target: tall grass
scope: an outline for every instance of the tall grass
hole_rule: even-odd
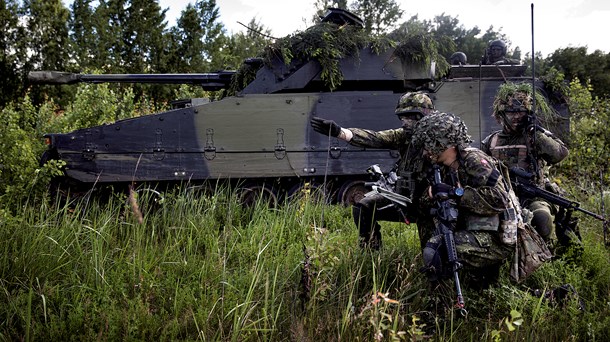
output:
[[[598,222],[584,219],[581,224],[585,240],[584,253],[578,258],[559,259],[545,265],[523,284],[511,284],[505,268],[498,285],[490,289],[476,290],[465,280],[464,289],[469,316],[463,318],[451,307],[454,296],[451,282],[433,288],[419,271],[421,258],[416,228],[397,223],[383,223],[384,247],[380,252],[364,251],[357,248],[357,234],[348,208],[325,205],[306,196],[272,210],[262,201],[249,208],[240,207],[237,195],[229,189],[218,189],[214,195],[202,196],[180,191],[167,194],[162,205],[150,207],[145,194],[138,199],[143,215],[141,224],[124,196],[116,196],[102,203],[92,200],[66,206],[45,204],[36,208],[25,206],[20,216],[3,218],[0,227],[0,340],[192,340],[209,341],[422,340],[429,339],[449,341],[475,340],[579,340],[602,341],[610,338],[610,253],[599,243],[600,229]],[[576,297],[570,297],[564,304],[550,301],[534,293],[534,289],[549,289],[570,282],[576,289],[587,307],[580,311]]]

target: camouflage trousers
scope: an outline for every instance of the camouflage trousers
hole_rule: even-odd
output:
[[[354,222],[359,231],[359,243],[361,247],[369,247],[375,249],[379,249],[381,245],[381,227],[378,221],[401,222],[405,222],[405,218],[402,214],[409,216],[406,209],[401,213],[393,206],[391,201],[378,194],[365,197],[353,206],[352,211]]]
[[[482,231],[473,231],[459,230],[454,233],[454,240],[458,258],[464,269],[472,279],[488,282],[495,281],[499,273],[499,269],[512,255],[514,251],[514,247],[507,246],[501,242],[498,232]],[[424,270],[428,275],[431,280],[436,280],[451,277],[451,268],[446,264],[447,260],[442,234],[431,237],[427,242],[423,252]]]
[[[556,212],[556,208],[551,204],[546,201],[542,200],[532,200],[534,201],[529,201],[525,204],[524,208],[528,209],[532,214],[531,224],[538,234],[547,242],[553,237],[555,229],[554,228],[554,215]]]

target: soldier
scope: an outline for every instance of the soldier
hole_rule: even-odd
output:
[[[463,52],[458,51],[458,52],[453,53],[450,58],[450,64],[453,65],[467,65],[467,57],[465,53]]]
[[[511,65],[520,64],[520,61],[506,57],[507,49],[506,44],[501,40],[494,40],[489,43],[484,55],[481,61],[481,64],[486,65]]]
[[[513,252],[516,239],[505,240],[500,227],[507,219],[506,214],[510,208],[519,209],[516,199],[511,200],[512,189],[505,173],[498,168],[501,164],[478,149],[469,146],[472,141],[467,133],[467,128],[460,118],[451,113],[436,113],[425,117],[416,124],[411,144],[422,146],[424,158],[428,158],[432,163],[441,165],[442,183],[434,183],[428,189],[420,203],[422,214],[434,207],[434,199],[437,193],[451,194],[455,201],[458,214],[454,232],[454,238],[458,259],[465,267],[470,275],[482,286],[496,280],[501,266]],[[443,264],[444,247],[442,235],[435,235],[428,240],[423,251],[424,270],[432,281],[448,276],[447,269]],[[429,222],[434,219],[428,215]],[[433,222],[426,225],[434,227]]]
[[[362,147],[394,149],[399,151],[399,158],[395,167],[399,179],[396,185],[396,190],[399,194],[415,199],[414,193],[424,190],[416,188],[419,171],[423,168],[423,161],[419,157],[421,152],[410,143],[415,123],[423,117],[435,111],[433,103],[429,96],[422,92],[408,92],[401,96],[396,106],[395,113],[403,124],[401,128],[379,131],[357,128],[342,128],[333,121],[317,117],[311,118],[311,124],[317,132],[344,140],[355,146]],[[369,247],[373,249],[379,249],[381,244],[381,233],[378,221],[385,221],[402,222],[404,218],[400,216],[399,212],[390,206],[391,202],[380,195],[365,197],[353,206],[352,210],[354,222],[359,229],[359,243],[361,247]],[[415,221],[415,210],[410,210],[406,215],[410,221]]]
[[[534,174],[536,185],[544,189],[552,190],[552,185],[543,173],[548,170],[548,166],[559,162],[568,156],[568,149],[562,141],[547,130],[534,123],[532,117],[533,111],[532,90],[531,84],[524,84],[506,83],[499,87],[493,104],[493,117],[502,125],[503,129],[492,133],[482,141],[482,150],[489,155],[501,160],[508,167],[519,167],[530,173]],[[554,228],[554,216],[557,212],[556,206],[540,198],[528,199],[517,193],[520,198],[522,207],[530,210],[533,215],[531,223],[540,236],[547,242],[551,239]],[[536,101],[538,109],[544,100],[541,96],[537,96]]]

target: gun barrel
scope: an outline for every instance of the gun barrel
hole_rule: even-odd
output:
[[[78,74],[65,72],[51,71],[34,71],[29,73],[28,78],[31,83],[38,84],[53,84],[57,85],[66,84],[71,84],[83,82],[88,83],[145,83],[168,84],[186,84],[199,85],[208,90],[217,90],[225,88],[229,86],[235,71],[222,71],[211,73],[193,73],[171,74]]]

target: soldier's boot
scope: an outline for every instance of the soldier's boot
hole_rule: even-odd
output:
[[[382,244],[381,239],[381,228],[378,222],[374,218],[374,211],[371,209],[358,203],[353,206],[352,211],[354,222],[359,230],[359,246],[364,249],[369,248],[375,250],[379,250]]]
[[[579,257],[582,253],[584,248],[582,243],[582,239],[578,227],[578,218],[571,216],[572,212],[561,208],[555,217],[555,231],[559,245],[555,252],[559,256],[566,254],[567,252],[571,252],[575,257]]]
[[[579,296],[576,290],[572,285],[568,283],[560,286],[553,289],[542,291],[544,290],[537,289],[532,291],[533,295],[538,297],[542,297],[551,304],[558,305],[564,307],[571,299],[576,300],[577,307],[580,311],[584,311],[586,308],[585,303]]]

